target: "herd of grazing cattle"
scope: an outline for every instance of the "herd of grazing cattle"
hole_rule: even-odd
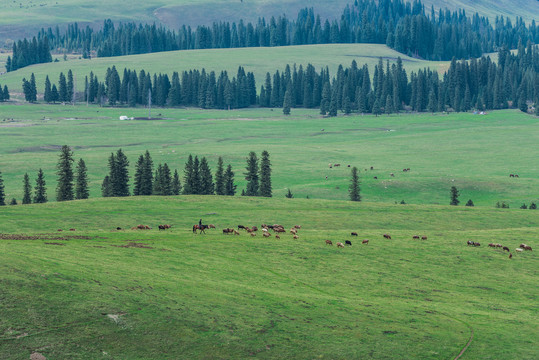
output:
[[[511,260],[513,256],[508,247],[498,243],[490,243],[489,242],[488,247],[495,248],[501,248],[503,252],[504,251],[510,252],[509,253],[509,257]],[[520,244],[520,246],[519,247],[515,249],[515,251],[520,252],[522,252],[526,250],[528,251],[532,251],[532,247],[528,245],[524,244]],[[478,242],[476,242],[468,240],[467,243],[468,246],[479,247],[482,245]]]

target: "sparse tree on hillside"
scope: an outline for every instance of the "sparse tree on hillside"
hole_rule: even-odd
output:
[[[289,187],[287,194],[284,196],[287,198],[293,198],[293,195],[290,188]]]
[[[22,203],[25,204],[31,204],[32,201],[31,196],[31,188],[30,181],[29,177],[27,173],[25,173],[23,183],[23,198]]]
[[[359,178],[358,171],[357,167],[353,167],[351,171],[351,177],[349,189],[349,196],[351,201],[361,201],[359,182]]]
[[[450,190],[451,199],[450,204],[451,205],[457,206],[460,202],[458,199],[459,195],[460,195],[458,189],[454,186],[452,186]]]
[[[74,177],[73,170],[72,166],[74,161],[73,157],[73,153],[68,145],[63,145],[59,156],[59,160],[57,165],[57,169],[58,181],[56,192],[56,201],[66,201],[74,199],[73,183]]]
[[[46,189],[46,183],[42,169],[39,169],[38,174],[36,179],[36,183],[34,195],[34,200],[33,198],[34,203],[45,203],[49,200],[47,200]]]
[[[76,177],[75,192],[75,199],[89,199],[88,179],[87,172],[87,168],[83,159],[81,158],[78,163],[76,171],[77,173]]]
[[[467,203],[464,205],[470,207],[474,207],[474,204],[472,200],[470,198]]]

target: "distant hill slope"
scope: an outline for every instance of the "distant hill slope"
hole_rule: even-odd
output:
[[[306,7],[314,7],[317,13],[323,17],[338,18],[346,5],[354,0],[233,0],[150,0],[129,2],[129,6],[125,6],[122,0],[95,0],[89,3],[81,0],[43,0],[38,3],[33,0],[0,0],[1,15],[0,20],[0,45],[7,39],[15,39],[25,36],[31,36],[41,27],[64,25],[75,21],[85,24],[100,24],[107,18],[118,21],[157,22],[175,28],[183,24],[194,26],[202,24],[210,24],[215,21],[238,21],[242,19],[253,22],[259,17],[269,17],[282,14],[295,18],[299,9]],[[512,17],[521,16],[528,22],[534,19],[539,19],[539,0],[476,0],[472,1],[458,0],[425,0],[424,4],[428,9],[433,4],[436,9],[441,6],[455,10],[463,7],[468,13],[478,12],[493,18],[500,14]]]
[[[425,61],[409,57],[393,50],[384,45],[372,44],[329,44],[325,45],[314,45],[279,47],[219,49],[180,51],[155,53],[129,56],[73,60],[55,62],[30,66],[0,76],[0,84],[7,85],[12,92],[20,92],[22,88],[21,78],[29,79],[31,72],[35,73],[38,92],[42,93],[46,74],[52,81],[57,83],[60,71],[66,73],[70,68],[77,77],[79,90],[84,87],[84,77],[92,71],[102,80],[108,67],[115,65],[120,72],[125,67],[139,71],[143,69],[152,73],[160,72],[170,74],[174,71],[180,71],[204,68],[208,71],[216,71],[227,70],[230,75],[235,75],[239,66],[243,66],[246,71],[254,72],[257,83],[257,89],[262,85],[267,71],[272,74],[277,70],[282,71],[287,64],[306,65],[310,63],[314,65],[317,70],[328,65],[331,76],[335,75],[339,65],[349,66],[354,59],[360,67],[364,64],[368,64],[372,76],[374,69],[374,65],[378,63],[380,57],[394,62],[400,56],[407,71],[416,71],[421,68],[429,67],[434,70],[444,71],[450,66],[448,62]]]

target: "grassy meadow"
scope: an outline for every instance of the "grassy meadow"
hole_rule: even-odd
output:
[[[0,84],[7,85],[11,93],[22,92],[22,78],[29,79],[34,72],[39,95],[43,93],[45,78],[47,74],[53,83],[57,83],[60,72],[66,73],[70,68],[77,79],[77,89],[84,91],[84,79],[92,70],[102,82],[105,77],[107,68],[114,66],[123,74],[123,68],[148,71],[152,73],[167,73],[170,77],[173,72],[204,68],[208,71],[214,71],[218,74],[225,69],[231,76],[235,76],[239,66],[243,66],[245,70],[254,73],[258,89],[264,83],[267,71],[273,75],[276,70],[283,71],[287,64],[305,66],[310,63],[319,71],[327,66],[332,77],[336,74],[339,64],[348,67],[354,59],[360,67],[367,63],[372,76],[380,58],[395,63],[400,56],[408,73],[428,67],[436,71],[445,72],[450,62],[425,61],[412,58],[379,44],[328,44],[299,46],[252,48],[218,49],[175,51],[116,57],[85,59],[70,59],[63,61],[61,57],[58,62],[30,66],[0,76]]]
[[[74,147],[75,160],[82,157],[88,165],[91,197],[100,196],[100,185],[107,172],[107,157],[121,147],[129,157],[131,177],[138,156],[148,149],[152,155],[155,164],[167,162],[171,169],[178,169],[181,176],[189,154],[207,157],[211,168],[215,170],[218,157],[222,156],[226,164],[232,164],[239,193],[246,183],[242,175],[246,165],[245,160],[250,150],[260,154],[264,149],[269,151],[272,163],[274,197],[284,197],[289,187],[297,198],[347,199],[350,170],[346,165],[357,166],[360,170],[361,191],[364,201],[390,203],[401,202],[420,204],[448,204],[450,186],[460,189],[462,205],[471,198],[477,206],[494,206],[497,201],[506,201],[512,208],[539,200],[539,168],[537,162],[538,118],[515,111],[496,111],[483,116],[470,114],[425,114],[381,116],[340,116],[336,118],[324,118],[315,110],[293,109],[291,116],[283,116],[281,109],[249,109],[226,111],[191,109],[154,109],[152,114],[163,120],[145,120],[119,121],[119,115],[138,117],[147,116],[147,110],[56,105],[10,105],[0,105],[0,167],[6,187],[7,198],[21,199],[23,175],[28,171],[33,185],[39,167],[44,169],[50,200],[54,199],[55,171],[59,149],[64,143]],[[341,163],[341,167],[328,168],[330,163]],[[520,174],[518,179],[509,177],[510,173]],[[403,168],[411,168],[410,172],[402,172]]]
[[[536,252],[514,253],[521,241],[534,246],[539,224],[536,212],[506,209],[380,204],[308,199],[276,199],[179,196],[92,200],[7,207],[0,209],[2,231],[0,245],[0,303],[0,357],[6,359],[26,359],[35,351],[51,359],[243,359],[247,358],[332,359],[453,359],[473,336],[473,341],[461,359],[536,359],[539,354],[534,340],[538,335]],[[302,225],[298,241],[283,233],[281,239],[257,237],[222,235],[220,228],[278,222],[288,228],[295,224]],[[205,235],[193,234],[189,228],[201,218],[218,226]],[[501,242],[513,250],[513,260],[505,252],[486,247],[487,242]],[[325,245],[325,238],[336,242],[351,239],[353,246],[342,249]],[[151,225],[154,230],[112,230],[119,226],[127,229],[139,223]],[[174,225],[164,233],[155,229],[160,222]],[[467,239],[483,243],[481,247],[466,247]],[[415,234],[429,236],[427,241],[411,240]],[[381,238],[384,233],[392,234],[392,241]],[[351,238],[350,231],[359,231],[359,238]],[[360,245],[360,239],[370,239],[369,245]]]

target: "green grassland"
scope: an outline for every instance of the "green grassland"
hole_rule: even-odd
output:
[[[0,208],[3,238],[0,243],[0,359],[27,359],[35,351],[51,359],[317,359],[453,359],[473,335],[473,340],[462,359],[534,359],[538,358],[537,261],[535,252],[516,253],[513,249],[523,242],[534,247],[539,226],[535,211],[424,205],[396,205],[308,199],[276,199],[181,196],[91,200]],[[295,224],[303,225],[297,241],[285,233],[281,239],[222,235],[220,228],[278,222],[288,228]],[[189,228],[201,218],[218,226],[204,235],[193,235]],[[513,250],[513,260],[506,252],[485,247],[490,242],[500,242]],[[325,245],[325,238],[334,242],[352,239],[353,246],[342,249]],[[153,231],[115,230],[117,226],[128,228],[139,223],[152,225]],[[174,225],[170,231],[160,232],[154,228],[161,222]],[[466,247],[466,240],[481,242],[481,247]],[[429,236],[427,241],[411,240],[415,234]],[[360,238],[350,238],[350,231],[358,231]],[[367,246],[358,243],[364,238],[371,240]],[[383,240],[384,233],[392,234],[392,240]]]
[[[53,200],[56,181],[54,173],[60,146],[66,144],[73,146],[76,160],[81,157],[88,163],[91,197],[100,196],[101,181],[107,172],[107,157],[120,147],[125,151],[131,163],[130,170],[132,177],[137,157],[147,149],[151,152],[155,164],[166,162],[182,174],[189,153],[207,157],[211,168],[215,170],[218,156],[223,156],[225,164],[233,164],[239,193],[245,186],[244,173],[248,152],[268,150],[273,164],[273,189],[276,197],[284,197],[289,187],[295,196],[303,198],[347,199],[350,170],[346,165],[357,166],[360,170],[362,195],[366,201],[393,203],[397,201],[419,204],[448,204],[450,186],[460,189],[462,205],[471,198],[477,206],[493,207],[497,201],[506,201],[512,208],[539,200],[539,169],[537,160],[538,118],[515,111],[496,111],[483,116],[470,114],[406,114],[374,117],[357,115],[322,118],[316,110],[294,109],[289,117],[283,115],[281,109],[249,109],[226,111],[191,109],[153,109],[153,114],[163,120],[119,121],[119,115],[138,117],[147,116],[146,109],[106,108],[79,106],[0,104],[0,167],[6,187],[7,197],[21,199],[23,174],[28,171],[33,182],[39,168],[43,168],[49,188],[49,198]],[[341,167],[329,169],[329,163],[341,163]],[[520,178],[509,178],[510,173],[520,174]],[[411,168],[411,172],[403,173],[402,168]]]
[[[258,88],[263,84],[267,72],[273,73],[277,70],[282,71],[287,64],[296,64],[305,66],[310,63],[319,71],[327,66],[330,70],[331,77],[335,75],[339,65],[349,67],[354,59],[359,66],[368,64],[372,76],[380,57],[394,64],[400,56],[407,71],[416,71],[423,68],[429,67],[433,70],[443,72],[449,67],[449,62],[424,61],[406,56],[391,49],[384,45],[372,44],[327,44],[319,45],[255,48],[217,49],[166,52],[118,57],[86,59],[69,59],[65,61],[34,65],[0,76],[0,84],[6,84],[11,92],[20,92],[22,88],[22,78],[30,78],[31,73],[35,74],[39,94],[43,92],[45,78],[48,74],[52,82],[57,82],[60,72],[66,73],[70,68],[78,79],[77,86],[79,90],[84,90],[84,79],[92,70],[101,80],[105,79],[106,69],[115,65],[120,72],[125,68],[149,71],[153,73],[168,73],[170,77],[172,72],[204,68],[208,71],[216,71],[218,75],[223,70],[227,70],[230,76],[235,76],[239,66],[243,66],[245,70],[254,73]]]

